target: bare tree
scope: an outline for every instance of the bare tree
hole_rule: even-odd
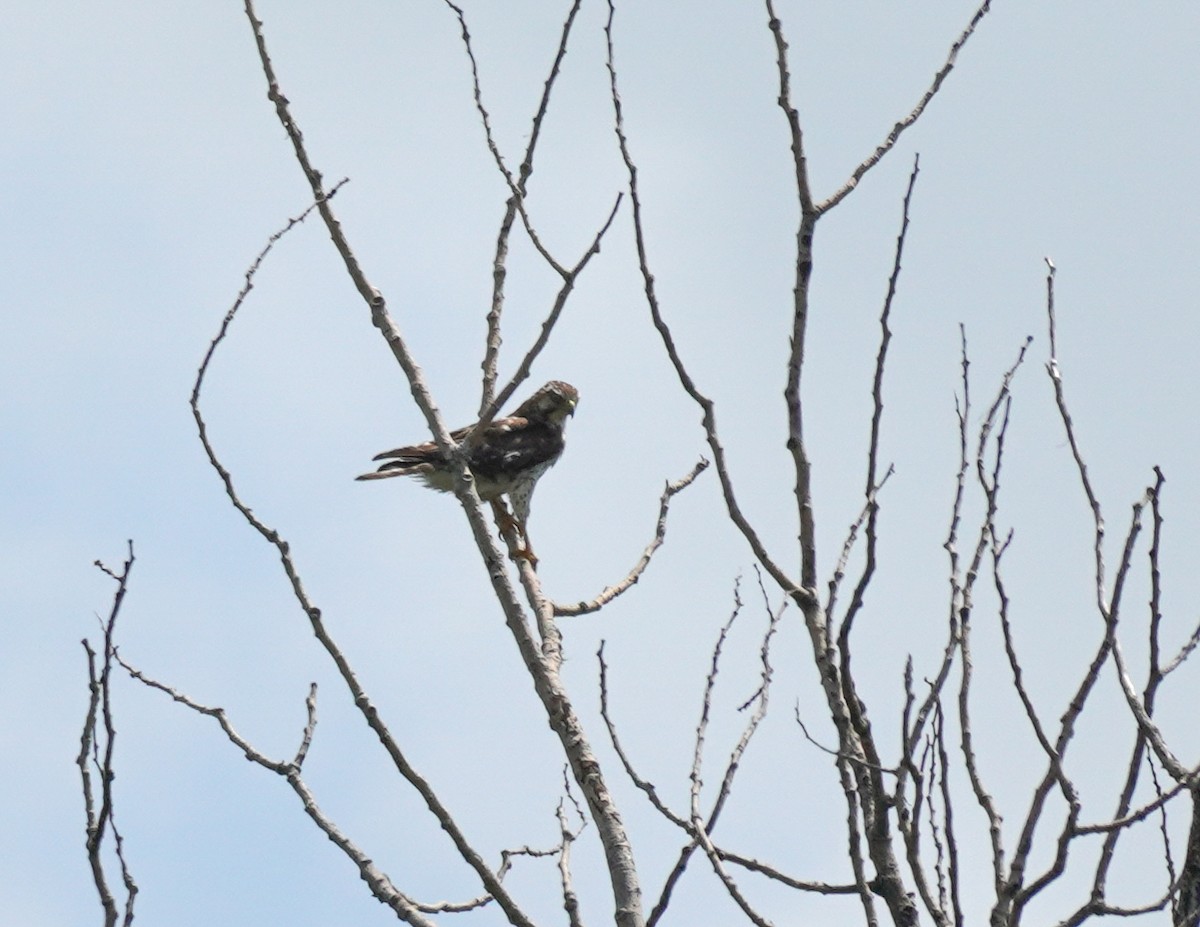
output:
[[[949,588],[944,629],[933,674],[920,680],[910,657],[894,703],[870,707],[855,656],[855,634],[881,555],[880,515],[892,469],[883,459],[881,439],[890,330],[920,168],[915,160],[902,198],[893,262],[880,311],[861,511],[840,540],[824,581],[805,412],[821,399],[805,391],[804,373],[818,222],[845,201],[927,110],[989,12],[989,1],[976,8],[915,105],[833,191],[823,196],[812,189],[784,24],[770,0],[763,21],[774,42],[780,109],[790,140],[797,214],[790,336],[778,430],[790,454],[798,536],[796,551],[773,550],[742,507],[719,427],[718,409],[672,334],[671,307],[660,297],[653,257],[657,232],[644,215],[635,137],[627,132],[618,68],[619,17],[610,0],[605,33],[614,138],[628,178],[581,255],[554,255],[539,235],[528,197],[535,155],[582,0],[572,2],[515,172],[493,134],[465,10],[445,0],[460,29],[486,145],[509,192],[497,234],[482,360],[479,422],[493,420],[531,374],[579,282],[616,221],[631,222],[647,310],[681,388],[699,408],[708,457],[665,486],[649,543],[631,570],[588,600],[569,603],[551,600],[516,532],[500,523],[510,556],[497,544],[460,441],[448,429],[410,346],[333,208],[340,184],[328,185],[310,153],[268,49],[268,33],[251,0],[244,2],[271,102],[312,194],[312,205],[273,235],[250,269],[197,373],[190,403],[202,446],[233,507],[277,554],[296,603],[398,776],[416,793],[478,881],[479,895],[451,903],[424,900],[421,885],[399,885],[322,808],[303,768],[317,731],[317,686],[311,688],[299,744],[291,758],[272,758],[241,735],[224,709],[206,704],[126,661],[115,645],[115,625],[134,556],[113,577],[119,585],[105,630],[101,670],[87,644],[91,698],[79,758],[87,815],[88,855],[108,925],[119,916],[104,870],[103,843],[111,832],[127,895],[124,923],[132,923],[136,890],[113,819],[113,725],[108,683],[113,666],[192,711],[213,718],[239,753],[286,781],[310,819],[352,862],[374,896],[407,924],[494,907],[514,926],[535,922],[504,879],[517,858],[553,858],[568,924],[586,923],[572,871],[572,845],[594,827],[611,887],[612,920],[623,927],[656,924],[669,914],[674,891],[693,860],[702,859],[748,923],[770,924],[760,882],[859,908],[863,924],[965,923],[964,866],[989,866],[992,927],[1024,923],[1031,905],[1064,880],[1073,852],[1100,843],[1085,887],[1063,924],[1168,911],[1174,924],[1200,924],[1200,765],[1179,756],[1154,718],[1159,689],[1200,644],[1200,625],[1175,654],[1161,652],[1162,473],[1158,470],[1130,512],[1115,565],[1105,561],[1106,520],[1069,407],[1058,354],[1053,263],[1046,259],[1047,374],[1051,397],[1075,462],[1078,485],[1093,520],[1096,630],[1093,650],[1077,665],[1073,696],[1060,718],[1050,718],[1029,693],[1003,567],[1012,536],[999,514],[1015,378],[1023,374],[1032,341],[1014,347],[1017,355],[980,407],[970,370],[967,331],[962,329],[957,473],[945,540]],[[301,565],[280,532],[251,509],[210,437],[200,402],[209,366],[277,240],[314,212],[321,218],[370,319],[397,363],[438,448],[455,469],[455,489],[499,608],[561,749],[566,771],[556,814],[559,842],[542,848],[516,843],[490,863],[433,784],[418,771],[356,673],[301,578]],[[747,607],[738,581],[732,610],[715,643],[700,702],[686,807],[675,807],[642,772],[620,735],[624,723],[609,701],[614,684],[603,648],[598,655],[598,687],[607,743],[585,728],[577,703],[596,693],[569,691],[562,678],[562,619],[602,610],[637,584],[665,539],[671,502],[711,465],[728,515],[754,558],[756,595],[765,616],[756,689],[741,706],[746,720],[710,794],[703,784],[713,697],[730,630]],[[795,736],[812,741],[815,774],[832,770],[844,800],[845,834],[803,834],[847,862],[845,881],[833,884],[774,866],[716,833],[743,760],[766,716],[778,661],[770,645],[788,612],[801,615],[834,743],[822,745],[797,706]],[[973,719],[979,696],[973,667],[980,658],[1003,660],[1040,755],[1041,773],[1024,809],[1002,809],[977,750],[994,733]],[[1123,786],[1104,808],[1084,799],[1070,747],[1108,672],[1128,710]],[[499,377],[509,249],[513,234],[523,234],[561,283],[543,323],[505,383]],[[636,787],[652,810],[677,831],[678,850],[661,885],[648,889],[617,785]],[[1111,902],[1107,888],[1120,842],[1135,829],[1161,832],[1163,878],[1130,904]],[[1143,630],[1150,658],[1139,683],[1121,647],[1120,620],[1131,612],[1125,597],[1148,517],[1150,541],[1143,556],[1152,594]],[[972,634],[984,585],[994,598],[1004,653],[978,653]],[[873,709],[899,721],[900,743],[883,743],[869,720]],[[969,809],[987,821],[982,849],[962,822]],[[1192,822],[1183,850],[1171,843],[1174,817]]]

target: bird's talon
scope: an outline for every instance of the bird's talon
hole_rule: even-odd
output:
[[[575,413],[579,392],[570,384],[551,380],[516,409],[513,415],[484,422],[451,432],[450,438],[459,443],[459,456],[451,460],[434,441],[405,446],[375,455],[375,461],[383,461],[375,472],[359,475],[358,480],[374,480],[402,476],[416,477],[431,488],[443,492],[457,491],[459,461],[465,462],[480,499],[492,504],[499,536],[505,541],[514,559],[524,559],[535,569],[539,561],[530,548],[526,527],[532,493],[539,479],[562,453],[564,420]]]

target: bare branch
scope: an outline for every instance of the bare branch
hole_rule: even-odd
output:
[[[512,199],[520,216],[529,239],[543,259],[560,275],[566,275],[566,270],[544,246],[535,230],[525,209],[523,187],[509,170],[494,138],[489,114],[483,103],[477,62],[473,49],[464,11],[451,0],[442,0],[456,15],[459,21],[463,43],[471,65],[474,99],[485,131],[486,143],[500,171],[511,191]]]
[[[698,728],[691,779],[692,783],[692,819],[694,827],[703,829],[705,837],[709,839],[732,792],[733,782],[743,757],[768,708],[770,687],[773,671],[770,661],[770,645],[787,603],[786,598],[778,609],[772,611],[762,579],[761,571],[756,568],[758,585],[769,620],[760,648],[761,673],[758,688],[737,710],[743,711],[753,706],[754,710],[728,760],[717,795],[703,824],[699,825],[700,770],[704,735],[711,706],[711,699],[723,643],[740,611],[741,603],[739,592],[740,583],[735,586],[735,607],[728,622],[722,629],[713,651],[712,664],[704,692],[701,724]],[[661,914],[675,882],[682,874],[693,851],[704,844],[693,829],[693,842],[684,848],[663,890],[660,903],[654,910]],[[713,845],[719,857],[722,852]]]
[[[1081,484],[1093,513],[1094,525],[1094,547],[1097,607],[1109,628],[1108,636],[1111,640],[1111,649],[1122,691],[1137,723],[1168,773],[1179,782],[1187,779],[1188,771],[1169,749],[1156,725],[1152,721],[1133,686],[1126,667],[1115,631],[1121,591],[1132,553],[1132,546],[1140,527],[1140,517],[1144,502],[1135,505],[1133,519],[1110,600],[1105,602],[1105,576],[1103,552],[1104,523],[1099,502],[1092,486],[1065,397],[1062,378],[1056,354],[1056,321],[1054,305],[1054,283],[1056,268],[1047,258],[1047,309],[1052,353],[1047,368],[1053,384],[1056,402],[1076,464]]]
[[[560,828],[560,850],[558,854],[558,863],[564,908],[567,914],[570,927],[583,927],[578,898],[573,888],[570,864],[570,849],[575,836],[568,824],[561,801],[556,812]]]
[[[608,668],[604,655],[605,642],[602,641],[597,651],[597,656],[599,671],[600,711],[613,747],[627,774],[633,784],[646,795],[654,808],[665,818],[684,830],[690,830],[690,823],[672,810],[660,798],[654,785],[640,776],[635,769],[619,738],[615,724],[609,711],[607,678]]]
[[[607,666],[603,643],[597,653],[600,671],[601,713],[608,727],[612,742],[633,783],[645,793],[653,805],[663,816],[689,834],[691,841],[683,847],[647,920],[647,927],[655,926],[667,910],[673,891],[696,849],[703,848],[707,854],[716,856],[715,869],[739,905],[750,906],[720,862],[730,861],[799,890],[830,894],[857,892],[857,886],[831,886],[826,883],[796,879],[755,860],[728,851],[712,843],[710,836],[731,793],[733,781],[743,756],[756,730],[765,716],[772,671],[769,657],[770,643],[782,616],[782,608],[772,611],[768,608],[769,621],[760,650],[762,669],[758,689],[738,710],[756,707],[731,754],[716,797],[706,820],[701,821],[699,806],[703,749],[711,708],[713,690],[725,639],[743,604],[735,586],[735,605],[730,617],[719,633],[706,682],[693,753],[693,765],[690,773],[692,814],[689,820],[671,810],[658,796],[655,787],[637,774],[621,744],[608,708]],[[761,916],[749,908],[746,915],[759,924]],[[759,577],[760,592],[767,597]]]
[[[888,136],[875,151],[855,168],[849,180],[830,197],[815,207],[818,214],[822,214],[837,205],[856,187],[863,176],[881,160],[895,145],[901,134],[918,120],[941,87],[943,82],[955,66],[958,54],[973,34],[983,18],[990,10],[991,0],[985,0],[976,10],[966,28],[952,45],[947,58],[941,69],[936,73],[930,86],[910,114],[895,124]]]
[[[998,488],[1011,403],[1011,382],[1023,361],[1032,339],[1028,337],[1020,349],[1016,362],[1006,371],[999,390],[980,427],[975,459],[977,478],[984,490],[987,504],[974,553],[964,581],[960,586],[956,576],[953,585],[959,596],[958,609],[962,674],[958,697],[960,725],[960,746],[969,780],[977,802],[988,819],[994,882],[999,896],[1004,876],[1004,854],[1000,824],[1001,817],[992,797],[983,784],[975,753],[970,710],[970,690],[973,677],[973,667],[970,640],[970,619],[973,607],[973,590],[985,550],[995,535],[995,521],[998,504]],[[985,459],[989,440],[996,428],[998,418],[1001,425],[996,433],[996,454],[990,477],[987,472]]]
[[[303,732],[301,743],[291,764],[298,769],[302,768],[313,739],[317,722],[316,705],[318,686],[314,681],[310,686],[310,691],[306,700],[307,722]]]
[[[253,287],[254,276],[277,241],[308,214],[307,210],[275,234],[246,273],[246,282],[225,317],[198,370],[190,401],[199,436],[211,465],[220,477],[230,501],[243,517],[278,553],[295,598],[309,620],[314,633],[334,662],[367,723],[377,735],[401,775],[416,789],[455,845],[462,857],[477,873],[490,894],[494,895],[513,923],[530,923],[477,852],[470,846],[464,835],[428,784],[408,762],[338,646],[326,630],[320,609],[309,599],[293,560],[288,542],[251,511],[237,493],[230,473],[220,461],[208,436],[208,430],[199,405],[204,379],[217,348],[224,339],[237,312]],[[379,883],[371,888],[379,899],[392,906],[392,891]],[[285,768],[278,764],[272,771],[291,777]],[[344,851],[350,853],[354,848],[346,838]],[[323,199],[316,207],[329,208]],[[198,710],[196,706],[182,699],[176,699]],[[172,694],[168,687],[156,686]],[[319,825],[321,821],[309,811]]]
[[[1175,657],[1162,668],[1162,675],[1165,676],[1174,671],[1187,660],[1200,644],[1200,625],[1199,623]]]
[[[1061,720],[1049,769],[1036,788],[1019,839],[1004,889],[999,895],[996,914],[1011,906],[1011,917],[1019,919],[1024,908],[1034,896],[1064,872],[1070,841],[1078,832],[1078,801],[1067,796],[1070,809],[1058,839],[1057,851],[1051,865],[1038,877],[1025,886],[1025,872],[1033,845],[1034,833],[1041,818],[1047,796],[1054,782],[1062,786],[1064,776],[1061,766],[1077,720],[1094,688],[1101,669],[1111,655],[1117,660],[1116,624],[1122,594],[1140,524],[1142,502],[1135,506],[1111,596],[1105,601],[1103,543],[1105,529],[1099,501],[1092,487],[1084,459],[1066,403],[1063,383],[1057,359],[1057,337],[1054,304],[1054,282],[1056,267],[1047,257],[1047,313],[1049,324],[1050,358],[1046,366],[1053,384],[1056,405],[1065,428],[1082,486],[1093,516],[1093,545],[1096,605],[1103,619],[1104,635],[1077,691]],[[1097,868],[1095,884],[1100,893],[1076,914],[1081,918],[1099,913],[1108,856],[1116,842],[1111,830]],[[1139,729],[1149,737],[1155,729],[1147,717],[1138,719]],[[1144,709],[1135,692],[1130,703],[1136,717]],[[1136,768],[1127,775],[1125,795],[1131,795]],[[1123,797],[1118,808],[1127,807],[1127,798]]]
[[[455,464],[455,494],[462,506],[493,589],[550,724],[556,734],[596,822],[612,886],[618,927],[642,927],[640,889],[631,849],[622,820],[582,726],[553,663],[543,657],[542,648],[535,639],[485,517],[471,475],[432,398],[422,374],[389,312],[382,294],[369,283],[323,193],[320,173],[312,167],[299,129],[289,111],[286,97],[281,93],[252,0],[245,0],[245,9],[252,28],[271,99],[317,201],[319,211],[355,285],[371,309],[373,324],[379,328],[407,379],[415,401],[422,412],[440,450]],[[368,723],[374,728],[399,769],[415,776],[367,701],[347,664],[337,654],[334,658]],[[528,921],[480,859],[464,840],[459,848],[514,924]],[[307,605],[284,545],[279,547],[288,573],[317,634],[332,655],[336,651],[321,625],[319,611]],[[282,543],[273,531],[263,535],[277,547]],[[437,800],[430,791],[425,801]]]
[[[734,901],[752,923],[759,927],[773,927],[772,923],[756,911],[746,898],[724,865],[719,852],[713,844],[698,817],[694,817],[693,823],[698,841],[708,857],[714,871]]]
[[[870,495],[853,523],[849,527],[834,572],[827,585],[828,593],[826,613],[833,614],[841,584],[844,579],[850,555],[857,540],[858,535],[875,505],[877,495],[894,473],[894,467],[890,465],[876,487],[876,492]]]
[[[797,890],[819,894],[857,894],[860,888],[853,884],[834,884],[817,881],[797,879],[761,861],[743,856],[718,848],[717,852],[721,859],[765,876],[770,879]]]
[[[484,382],[480,411],[480,425],[487,424],[527,377],[534,361],[544,348],[579,276],[595,254],[599,253],[601,241],[614,219],[623,196],[618,195],[608,217],[579,261],[570,270],[552,256],[534,229],[525,206],[527,181],[532,172],[533,153],[549,103],[549,97],[566,53],[567,40],[581,0],[574,3],[563,26],[558,50],[535,117],[529,144],[517,178],[508,169],[494,137],[489,114],[483,103],[478,67],[464,11],[450,0],[443,0],[459,19],[462,40],[471,66],[474,99],[485,133],[486,143],[511,192],[500,232],[493,267],[494,286],[492,306],[488,316],[488,335],[483,364]],[[531,243],[547,263],[564,281],[537,340],[526,354],[507,386],[492,399],[500,344],[500,323],[508,237],[514,211],[520,216]]]
[[[1067,407],[1062,378],[1057,355],[1057,330],[1054,299],[1054,286],[1056,267],[1050,259],[1045,258],[1048,270],[1046,279],[1047,293],[1047,311],[1050,346],[1050,357],[1047,363],[1047,371],[1052,381],[1056,404],[1060,414],[1088,503],[1093,514],[1094,528],[1095,589],[1097,606],[1107,619],[1107,608],[1104,601],[1104,567],[1103,544],[1105,527],[1100,504],[1091,484],[1087,468],[1075,432],[1074,424]]]
[[[566,795],[580,821],[579,828],[571,829],[567,823],[562,800],[557,804],[555,816],[560,828],[560,843],[548,848],[535,848],[527,845],[501,850],[501,864],[497,870],[498,878],[503,881],[513,867],[515,860],[523,858],[535,859],[552,857],[559,861],[560,878],[564,869],[564,852],[569,860],[569,846],[587,826],[587,820],[570,790],[569,770],[568,766],[564,771]],[[424,913],[462,913],[483,907],[495,900],[489,895],[485,894],[464,902],[414,903]],[[568,880],[565,887],[569,892],[569,861],[565,867]]]
[[[605,27],[611,96],[614,108],[614,126],[619,146],[629,177],[629,191],[632,208],[636,248],[648,306],[652,319],[683,388],[702,409],[704,431],[711,450],[730,518],[742,533],[760,563],[785,592],[802,605],[814,605],[817,601],[812,589],[801,589],[772,559],[755,531],[738,506],[724,451],[717,432],[714,403],[698,389],[688,372],[674,343],[670,329],[660,311],[653,275],[650,270],[642,221],[641,202],[637,180],[637,168],[631,154],[625,134],[621,99],[618,90],[613,41],[614,2],[608,1],[609,13]]]
[[[1144,820],[1156,811],[1160,810],[1171,800],[1189,788],[1189,782],[1175,784],[1171,789],[1164,791],[1153,800],[1145,804],[1136,810],[1107,822],[1077,826],[1074,832],[1080,835],[1103,833],[1129,827]],[[1200,776],[1200,767],[1192,770],[1190,781],[1196,781]]]
[[[892,333],[889,324],[891,311],[900,275],[904,248],[909,222],[911,200],[919,172],[919,154],[914,161],[903,202],[901,223],[896,242],[893,267],[879,319],[880,335],[872,386],[873,408],[868,446],[868,464],[865,490],[866,534],[865,563],[837,637],[842,663],[842,677],[848,703],[852,711],[859,702],[851,671],[850,636],[855,618],[863,606],[867,589],[874,574],[876,564],[878,533],[878,492],[892,472],[890,465],[882,480],[878,476],[879,447],[883,413],[883,377]],[[826,609],[832,615],[832,602]]]
[[[554,614],[558,616],[576,616],[595,612],[636,584],[648,566],[654,554],[664,542],[670,502],[674,496],[688,487],[710,464],[702,457],[689,473],[677,481],[667,483],[660,500],[660,507],[654,536],[644,550],[638,562],[622,580],[616,584],[605,588],[600,594],[590,601],[582,601],[573,605],[554,604]]]
[[[175,701],[198,713],[215,719],[228,739],[252,762],[283,777],[302,801],[306,813],[335,845],[354,863],[374,896],[390,908],[405,922],[420,927],[434,927],[433,922],[424,917],[412,899],[397,889],[390,880],[359,847],[343,834],[329,817],[322,811],[302,777],[299,766],[292,762],[271,760],[236,731],[223,708],[203,705],[181,692],[142,673],[118,655],[117,659],[132,678],[171,697]],[[312,723],[311,693],[309,703],[310,721],[304,732],[307,739]],[[454,827],[448,817],[442,824]]]
[[[809,281],[811,276],[813,235],[819,214],[813,205],[798,113],[790,98],[791,77],[781,22],[776,14],[772,0],[766,0],[769,25],[776,45],[780,92],[777,102],[784,114],[789,127],[793,165],[800,210],[800,220],[796,238],[793,322],[785,392],[788,420],[788,448],[792,456],[795,473],[794,491],[798,509],[801,562],[801,584],[807,590],[815,590],[817,579],[815,525],[811,494],[811,464],[804,441],[801,384],[807,330]],[[806,608],[806,621],[817,621],[815,605]]]
[[[480,411],[481,419],[493,401],[497,376],[498,357],[501,344],[501,323],[507,267],[508,243],[518,208],[527,191],[527,182],[532,173],[534,154],[548,106],[552,90],[566,54],[568,39],[582,0],[574,0],[562,28],[558,49],[532,122],[529,140],[516,182],[517,192],[511,195],[506,204],[505,214],[500,224],[493,263],[493,298],[487,318],[487,335],[483,365],[483,386]]]
[[[1159,606],[1161,593],[1158,560],[1161,542],[1162,519],[1159,505],[1163,474],[1156,467],[1157,484],[1148,491],[1153,514],[1153,536],[1149,553],[1151,580],[1150,620],[1148,624],[1149,650],[1147,681],[1142,696],[1147,712],[1153,714],[1156,691],[1163,678],[1159,664],[1159,634],[1161,615]],[[1162,794],[1154,769],[1152,757],[1145,755],[1146,739],[1145,733],[1139,729],[1136,733],[1123,787],[1113,817],[1119,820],[1128,814],[1138,783],[1143,760],[1150,769],[1156,792]],[[1104,898],[1107,877],[1118,842],[1125,828],[1115,827],[1106,832],[1093,881],[1093,897]],[[1175,878],[1167,844],[1167,861],[1172,883]]]
[[[693,822],[698,822],[700,817],[699,803],[702,786],[702,778],[701,774],[705,739],[711,711],[712,697],[724,644],[731,629],[740,614],[743,604],[740,594],[740,576],[734,583],[734,606],[727,621],[720,631],[712,652],[709,672],[706,677],[700,716],[694,740],[692,767],[689,774],[690,788],[690,816]]]
[[[509,382],[490,403],[483,408],[478,429],[491,420],[509,399],[520,384],[528,377],[534,362],[545,347],[570,295],[573,291],[578,278],[593,257],[600,252],[601,242],[614,220],[623,198],[623,193],[618,193],[610,213],[594,237],[589,247],[573,267],[562,272],[563,282],[556,296],[554,304],[547,318],[543,321],[539,335],[522,360]]]
[[[949,780],[949,756],[945,744],[943,724],[939,718],[935,740],[938,753],[938,760],[941,770],[940,781],[944,826],[947,848],[947,870],[950,886],[950,894],[954,915],[954,924],[961,925],[965,923],[961,901],[958,854],[958,842],[954,828],[953,803]],[[941,900],[941,909],[946,909],[944,896]]]
[[[776,64],[779,77],[779,89],[778,104],[785,114],[789,129],[795,174],[795,180],[802,215],[815,214],[817,210],[814,205],[810,188],[803,139],[803,134],[798,112],[791,100],[791,77],[788,60],[788,44],[783,34],[782,24],[774,8],[773,0],[766,0],[766,9],[768,16],[768,26],[772,34],[776,49]]]
[[[127,591],[130,573],[135,560],[132,541],[128,541],[128,556],[118,572],[98,561],[94,564],[117,583],[108,619],[102,623],[104,653],[99,674],[96,668],[96,653],[86,639],[81,642],[87,656],[89,680],[89,704],[81,737],[80,752],[76,760],[80,773],[85,807],[87,856],[105,919],[105,927],[114,927],[121,915],[104,869],[103,856],[106,831],[111,830],[115,852],[126,894],[122,924],[127,927],[133,923],[135,902],[138,889],[125,856],[123,838],[116,825],[113,786],[115,775],[113,759],[116,733],[112,710],[110,679],[112,666],[116,653],[114,638],[115,624]],[[100,783],[100,800],[97,808],[92,777],[93,766]],[[102,720],[102,738],[98,728]]]
[[[905,675],[906,703],[903,712],[901,759],[895,794],[900,802],[903,798],[907,774],[918,774],[913,758],[930,714],[936,709],[959,647],[961,634],[960,619],[964,601],[964,586],[962,582],[958,541],[969,466],[968,453],[968,424],[971,407],[970,398],[969,357],[965,326],[960,325],[962,396],[956,398],[959,444],[959,464],[956,476],[955,491],[947,537],[943,545],[949,556],[949,573],[950,591],[947,638],[940,666],[928,693],[913,719],[912,711],[915,700],[912,690],[912,657],[907,660]],[[922,794],[918,784],[917,795]]]
[[[1193,786],[1190,796],[1192,803],[1192,817],[1185,858],[1179,880],[1174,923],[1180,927],[1196,927],[1200,922],[1200,792]]]

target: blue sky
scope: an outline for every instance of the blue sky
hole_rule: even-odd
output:
[[[320,722],[307,771],[323,805],[411,895],[430,900],[478,893],[438,829],[388,770],[292,600],[275,556],[229,506],[201,450],[186,403],[199,360],[267,236],[307,205],[309,193],[267,99],[249,28],[238,3],[42,4],[9,11],[0,41],[0,249],[0,471],[9,490],[0,497],[0,795],[0,892],[14,924],[85,924],[99,914],[85,864],[76,753],[87,696],[82,636],[94,637],[113,585],[91,562],[118,564],[131,537],[138,557],[118,635],[127,660],[205,703],[223,705],[240,731],[273,757],[295,751],[309,681],[320,683]],[[1058,717],[1096,639],[1088,513],[1045,376],[1044,255],[1058,265],[1059,354],[1076,423],[1110,527],[1109,559],[1155,464],[1166,472],[1166,649],[1178,647],[1196,622],[1200,455],[1195,426],[1198,380],[1200,13],[1187,4],[997,2],[921,122],[818,228],[806,386],[823,580],[861,503],[877,324],[913,154],[922,157],[893,328],[881,456],[897,469],[883,496],[883,563],[859,626],[856,659],[877,729],[895,732],[905,656],[924,674],[935,666],[946,616],[946,535],[955,471],[960,322],[969,338],[977,413],[1028,334],[1036,338],[1017,380],[1000,521],[1015,528],[1008,577],[1032,690],[1047,719]],[[277,246],[211,371],[203,404],[213,440],[249,505],[290,540],[307,587],[417,767],[436,784],[489,859],[506,846],[552,842],[562,766],[454,501],[404,483],[354,484],[375,451],[424,435],[407,386],[318,223],[309,221]],[[797,206],[766,13],[759,4],[707,4],[700,13],[645,0],[617,8],[617,66],[662,308],[699,386],[713,398],[743,508],[788,568],[797,561],[783,398]],[[350,177],[334,205],[369,277],[386,297],[451,426],[469,422],[476,408],[493,245],[507,193],[484,144],[456,19],[441,3],[306,3],[260,3],[278,74],[318,166],[330,181]],[[386,923],[391,919],[275,778],[245,762],[213,725],[124,678],[116,680],[118,804],[144,923]],[[661,489],[706,453],[697,410],[677,386],[642,299],[626,202],[526,387],[565,378],[582,393],[563,459],[538,490],[531,527],[547,588],[561,601],[589,598],[628,570],[651,535]],[[638,587],[599,615],[565,622],[566,678],[610,774],[618,776],[597,717],[595,648],[606,639],[614,708],[643,773],[682,804],[704,671],[739,575],[747,603],[720,688],[710,780],[742,723],[734,707],[753,690],[763,615],[747,545],[726,521],[712,472],[675,500],[667,543]],[[915,103],[973,10],[967,3],[781,4],[815,193],[828,196]],[[801,626],[791,613],[776,640],[774,706],[722,832],[732,843],[807,878],[845,881],[841,801],[831,765],[795,731],[795,704],[825,736]],[[585,2],[541,143],[528,204],[540,234],[564,262],[581,255],[626,181],[612,133],[600,4]],[[519,160],[566,4],[465,5],[497,140],[512,165]],[[980,659],[977,716],[991,731],[980,757],[1008,820],[1019,820],[1039,760],[999,661]],[[1129,728],[1111,674],[1075,749],[1094,821],[1110,809]],[[511,372],[549,309],[556,281],[518,235],[511,253],[502,374]],[[679,840],[617,779],[650,900]],[[1162,693],[1163,724],[1184,761],[1196,761],[1195,670],[1182,669]],[[854,904],[794,898],[757,885],[763,909],[779,923],[859,923]],[[727,922],[732,910],[698,866],[680,891],[678,922]],[[545,923],[561,917],[550,866],[523,862],[512,877],[516,892]],[[575,851],[587,920],[603,922],[610,907],[590,832]],[[1140,904],[1151,879],[1131,853],[1113,900]],[[1132,611],[1123,633],[1132,660],[1144,654],[1144,615]],[[982,819],[964,803],[964,842],[983,847]],[[981,622],[978,647],[995,658],[995,621]],[[1062,915],[1070,894],[1048,896],[1039,921]],[[971,877],[981,917],[989,878],[978,864]]]

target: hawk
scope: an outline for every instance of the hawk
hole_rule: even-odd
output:
[[[492,420],[476,435],[478,423],[452,432],[451,436],[461,446],[481,500],[491,503],[503,533],[515,527],[523,543],[516,554],[536,566],[537,562],[525,531],[532,495],[538,480],[560,457],[564,448],[564,427],[567,416],[573,415],[578,401],[578,391],[568,383],[551,380],[516,409],[513,415]],[[433,441],[382,452],[373,458],[383,462],[376,471],[359,475],[357,480],[372,480],[403,476],[417,476],[426,486],[442,492],[453,491],[455,479],[450,462]],[[507,495],[512,507],[511,518],[501,499]]]

